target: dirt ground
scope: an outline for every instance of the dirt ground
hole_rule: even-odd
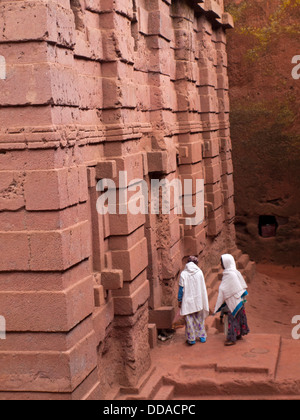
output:
[[[169,335],[166,340],[159,339],[151,354],[153,370],[150,376],[143,380],[139,398],[159,400],[210,399],[241,399],[250,397],[252,399],[299,399],[299,383],[300,379],[299,360],[300,340],[293,340],[291,335],[293,327],[292,318],[300,313],[300,267],[278,266],[257,264],[256,269],[256,275],[248,285],[249,294],[246,309],[250,330],[250,334],[233,347],[224,347],[225,334],[216,334],[213,328],[208,330],[208,339],[205,345],[197,341],[196,346],[187,346],[183,319],[178,317],[178,324],[174,327],[176,332]],[[126,397],[132,400],[132,394]]]
[[[257,264],[256,269],[256,276],[249,285],[248,291],[249,295],[248,302],[246,308],[249,326],[252,333],[262,333],[279,334],[284,338],[291,338],[291,333],[293,328],[292,319],[295,315],[300,315],[300,267],[280,266],[265,264]]]

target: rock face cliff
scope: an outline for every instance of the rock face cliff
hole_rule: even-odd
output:
[[[281,264],[299,264],[300,242],[299,238],[300,228],[300,198],[299,194],[300,180],[300,85],[299,52],[300,31],[299,27],[300,11],[300,0],[234,0],[226,0],[225,9],[233,15],[235,22],[235,29],[228,32],[228,48],[231,115],[231,133],[233,148],[237,239],[240,247],[257,261],[269,261]]]

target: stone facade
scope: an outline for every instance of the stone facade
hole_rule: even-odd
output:
[[[0,340],[0,399],[21,398],[104,399],[115,385],[134,388],[151,365],[148,335],[158,329],[172,326],[179,274],[189,254],[200,255],[200,265],[208,277],[210,268],[218,265],[221,253],[235,250],[233,169],[231,155],[226,45],[225,30],[232,26],[231,16],[223,12],[223,1],[119,0],[34,0],[30,1],[3,1],[0,6],[0,76],[0,311],[6,322],[6,340]],[[117,173],[127,170],[128,182],[139,177],[150,184],[151,179],[205,179],[205,220],[199,226],[186,226],[184,215],[179,217],[173,210],[168,214],[97,214],[96,205],[99,194],[96,188],[99,179],[111,178],[120,190]]]

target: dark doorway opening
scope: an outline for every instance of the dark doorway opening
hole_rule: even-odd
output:
[[[264,238],[266,238],[275,237],[278,226],[278,223],[275,216],[265,215],[261,215],[263,216],[259,216],[259,235]]]

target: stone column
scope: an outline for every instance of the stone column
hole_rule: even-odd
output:
[[[5,399],[16,398],[93,398],[99,395],[96,346],[92,317],[94,306],[93,284],[90,267],[91,243],[88,217],[87,170],[75,147],[76,143],[74,130],[69,129],[75,115],[79,113],[79,99],[74,62],[75,28],[73,14],[68,1],[36,1],[28,2],[13,1],[0,4],[0,20],[5,24],[0,39],[0,50],[6,62],[6,77],[0,80],[1,125],[0,140],[0,173],[1,180],[0,247],[2,255],[0,265],[0,301],[1,315],[5,317],[7,330],[6,339],[0,342],[0,397]]]

